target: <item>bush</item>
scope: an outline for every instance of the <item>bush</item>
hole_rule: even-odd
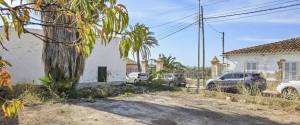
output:
[[[50,75],[40,78],[40,80],[45,87],[50,91],[50,93],[56,96],[58,97],[56,98],[67,98],[72,91],[74,90],[74,85],[73,87],[74,83],[73,80],[65,79],[61,79],[59,80],[55,79]]]
[[[257,86],[253,85],[244,85],[243,83],[239,83],[241,84],[238,84],[237,89],[238,89],[237,91],[241,94],[253,96],[261,96],[262,94],[262,92]]]
[[[70,95],[70,98],[103,98],[108,97],[113,95],[113,88],[112,86],[107,84],[102,84],[104,85],[99,85],[96,87],[83,88],[78,90],[73,90]]]
[[[94,87],[90,87],[84,88],[77,90],[72,91],[70,95],[70,98],[78,99],[79,98],[102,98],[121,95],[128,94],[126,95],[135,94],[140,94],[152,92],[163,91],[175,91],[180,90],[179,88],[175,87],[170,87],[166,85],[165,85],[159,80],[155,81],[150,82],[152,83],[141,83],[134,85],[130,84],[126,84],[122,86],[114,86],[107,84],[97,85],[99,86]]]
[[[181,89],[175,86],[169,86],[167,82],[163,80],[155,80],[150,83],[146,84],[144,84],[144,85],[149,92],[164,91],[177,91]]]
[[[47,101],[54,101],[52,100],[56,99],[54,95],[50,93],[50,91],[44,86],[40,85],[36,85],[29,83],[24,83],[22,84],[18,84],[14,86],[14,92],[16,97],[21,98],[24,102],[25,105],[31,105],[40,104]]]

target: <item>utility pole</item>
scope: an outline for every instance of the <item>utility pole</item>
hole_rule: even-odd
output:
[[[199,5],[198,9],[199,7],[198,11],[199,9],[198,14],[198,54],[197,63],[198,61],[197,70],[197,87],[196,91],[197,95],[199,92],[200,80],[199,76],[200,78],[200,51],[201,37],[200,38],[201,32],[201,0],[199,0]]]
[[[224,70],[225,58],[224,54],[225,52],[225,34],[226,33],[222,32],[222,70]]]
[[[204,87],[206,79],[205,80],[206,75],[205,77],[206,74],[205,69],[205,38],[204,23],[204,16],[203,12],[204,14],[203,10],[203,6],[201,6],[201,18],[202,28],[201,26],[202,30],[202,40],[203,46],[202,44],[203,49],[203,53],[202,51],[203,57],[203,61],[202,65],[203,63],[202,68],[202,77],[203,83],[202,83]]]

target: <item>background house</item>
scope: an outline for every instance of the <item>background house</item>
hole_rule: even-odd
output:
[[[226,64],[221,72],[233,72],[231,71],[240,72],[255,72],[263,74],[269,81],[283,81],[300,80],[299,73],[300,75],[300,38],[295,38],[272,43],[260,45],[252,47],[235,50],[224,53],[225,58],[227,59]],[[213,66],[215,71],[219,72],[220,68],[222,67],[218,61],[215,58],[212,68]]]
[[[5,46],[10,50],[6,51],[2,49],[0,51],[0,56],[12,63],[13,67],[9,68],[10,73],[11,71],[12,79],[14,84],[19,83],[28,82],[32,82],[39,83],[39,79],[44,76],[44,65],[42,61],[42,56],[43,42],[39,39],[31,35],[27,34],[22,35],[20,39],[18,37],[16,33],[12,31],[10,41],[3,42]],[[118,83],[126,81],[126,65],[124,61],[120,57],[118,46],[119,38],[114,38],[108,45],[104,46],[98,41],[95,46],[91,55],[87,58],[84,72],[80,79],[80,83],[96,83],[101,82]],[[42,30],[36,29],[29,29],[33,32],[41,34],[43,33]]]
[[[126,74],[128,74],[134,72],[138,72],[138,66],[137,62],[129,58],[125,58],[124,60],[126,64]]]

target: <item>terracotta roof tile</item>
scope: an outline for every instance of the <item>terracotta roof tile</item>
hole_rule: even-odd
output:
[[[290,52],[300,52],[300,37],[296,38],[294,38],[286,40],[284,40],[277,42],[266,44],[256,46],[252,47],[235,50],[224,53],[225,56],[235,55],[246,54],[271,54],[275,53]]]

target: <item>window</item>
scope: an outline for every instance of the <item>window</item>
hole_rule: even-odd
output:
[[[246,71],[249,72],[256,72],[258,69],[258,63],[253,62],[249,62],[248,64],[247,62],[247,67]]]
[[[238,79],[244,78],[244,74],[234,74],[234,76],[237,80]]]
[[[285,81],[289,81],[298,80],[297,75],[298,67],[296,62],[288,62],[290,63],[285,63],[284,66],[284,79]]]
[[[222,79],[226,80],[227,79],[232,79],[233,78],[233,74],[227,74],[223,76],[222,75]]]

